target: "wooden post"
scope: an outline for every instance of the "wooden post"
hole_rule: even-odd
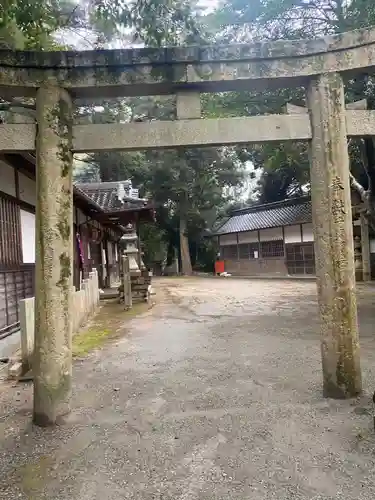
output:
[[[125,262],[126,256],[124,255],[120,255],[120,275],[121,283],[123,291],[124,303],[124,305],[126,301],[125,300],[126,288],[127,286],[125,274]],[[121,294],[120,296],[120,303],[121,301]]]
[[[310,114],[312,131],[311,154],[311,191],[317,282],[321,324],[321,343],[323,374],[323,392],[326,397],[339,398],[355,397],[362,389],[359,351],[355,279],[351,201],[349,178],[349,165],[343,83],[340,74],[331,73],[313,77],[308,90],[308,103]]]
[[[360,216],[361,238],[361,247],[362,261],[363,281],[365,282],[371,280],[371,270],[370,249],[369,234],[368,221],[363,212]]]
[[[72,103],[69,95],[64,89],[51,85],[41,86],[37,93],[36,103],[38,130],[36,145],[37,166],[36,170],[37,184],[35,298],[35,348],[33,364],[34,378],[34,398],[33,419],[35,424],[44,426],[56,424],[62,416],[68,413],[70,409],[72,366],[72,351],[71,346],[72,328],[71,307],[73,284],[72,280],[73,248],[72,228],[73,224],[72,141]]]
[[[110,289],[111,287],[111,273],[109,256],[108,245],[108,240],[109,234],[105,234],[105,238],[103,242],[103,247],[105,259],[105,263],[106,275],[105,283],[106,287]]]
[[[132,301],[131,280],[130,269],[128,256],[124,255],[123,254],[122,259],[123,278],[124,300],[124,307],[127,311],[128,310],[132,308]]]

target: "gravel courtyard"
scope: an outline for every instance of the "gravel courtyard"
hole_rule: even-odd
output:
[[[363,375],[365,392],[358,400],[338,401],[322,399],[319,335],[315,283],[310,281],[293,281],[198,278],[155,279],[156,306],[125,323],[116,338],[85,358],[75,361],[73,411],[66,425],[53,429],[34,428],[30,423],[32,386],[4,384],[0,391],[0,499],[97,500],[198,500],[329,499],[358,500],[375,498],[375,434],[373,430],[370,396],[375,391],[375,287],[359,286],[359,309]]]

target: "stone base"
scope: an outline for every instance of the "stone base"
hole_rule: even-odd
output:
[[[355,270],[355,274],[356,282],[362,282],[363,280],[363,274],[362,270]]]
[[[19,379],[22,376],[23,370],[22,360],[13,360],[10,364],[8,370],[8,377],[11,379],[15,380]]]
[[[151,281],[151,276],[149,275],[149,271],[146,269],[141,271],[141,275],[131,275],[131,281],[132,299],[133,303],[137,303],[144,302],[149,300]],[[122,284],[118,287],[118,291],[119,303],[123,302],[124,298],[124,292]]]
[[[141,276],[131,276],[131,286],[133,302],[134,303],[144,302],[148,300],[149,292],[149,287],[151,284],[151,278],[147,269],[141,271]]]

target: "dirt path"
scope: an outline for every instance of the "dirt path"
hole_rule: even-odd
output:
[[[125,334],[75,364],[74,409],[68,423],[61,428],[42,430],[30,426],[31,388],[23,386],[9,389],[0,394],[0,438],[1,450],[0,473],[0,499],[99,500],[211,500],[371,499],[375,497],[375,437],[369,412],[369,393],[375,389],[374,289],[361,289],[360,314],[362,354],[366,394],[357,401],[326,401],[321,396],[321,374],[315,286],[312,282],[257,281],[196,278],[161,280],[157,283],[158,297],[167,297],[152,309],[124,325]]]

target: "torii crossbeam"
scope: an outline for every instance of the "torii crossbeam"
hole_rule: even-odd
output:
[[[71,389],[71,338],[70,305],[72,294],[72,235],[70,230],[72,219],[72,153],[110,149],[133,149],[215,145],[269,141],[306,140],[311,142],[311,184],[318,293],[321,321],[324,395],[338,398],[355,396],[361,392],[361,377],[359,355],[347,136],[375,136],[375,111],[345,108],[343,78],[362,71],[371,72],[375,65],[375,27],[316,40],[267,42],[245,45],[80,52],[22,52],[0,51],[0,95],[4,97],[36,97],[36,123],[0,124],[0,149],[7,152],[36,150],[38,202],[37,209],[35,387],[34,396],[34,421],[41,425],[53,424],[68,411]],[[217,119],[201,119],[200,93],[249,90],[293,86],[305,86],[308,113]],[[73,125],[73,104],[99,99],[124,96],[177,94],[176,121],[101,125]]]

